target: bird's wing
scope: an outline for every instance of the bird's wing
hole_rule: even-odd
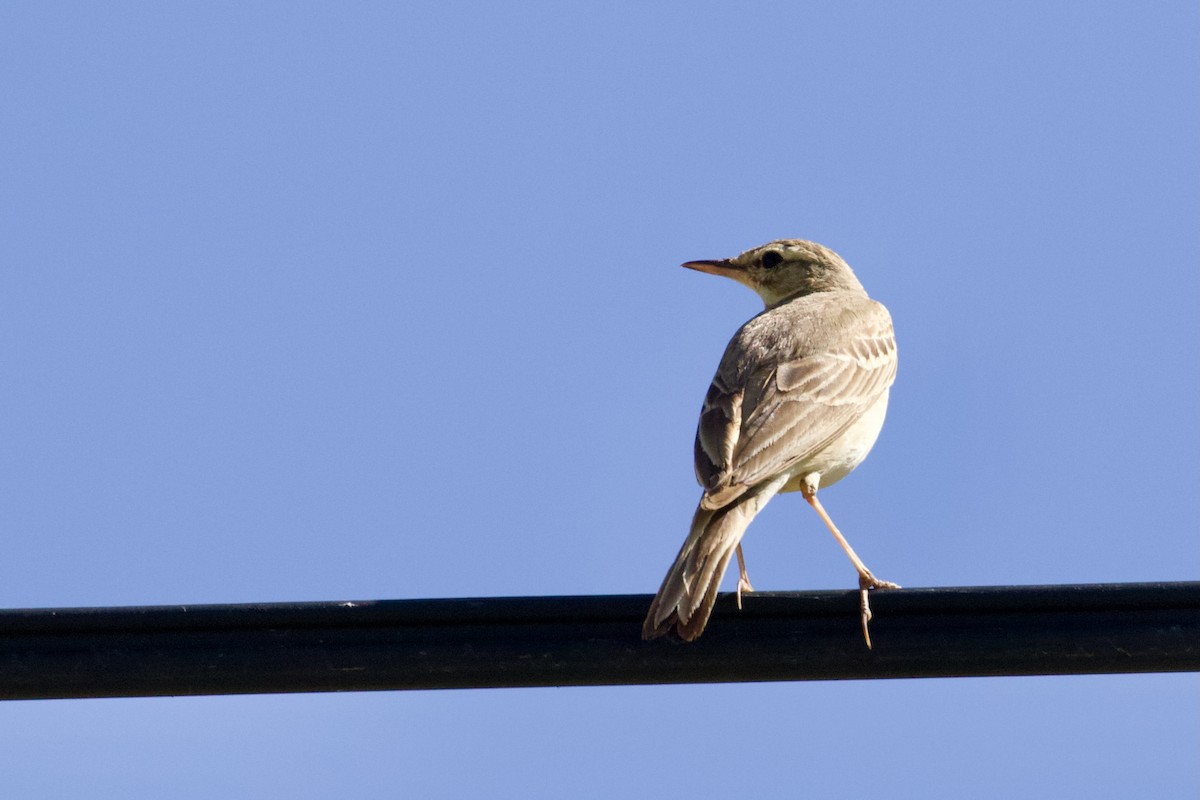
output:
[[[882,305],[871,302],[866,313],[856,313],[852,324],[834,326],[840,331],[832,340],[813,347],[768,348],[741,363],[727,355],[706,396],[696,436],[695,453],[697,477],[705,491],[704,508],[721,508],[749,489],[819,452],[869,409],[889,388],[896,374],[896,348],[890,317]]]

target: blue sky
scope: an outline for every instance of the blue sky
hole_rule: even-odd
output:
[[[1200,103],[1196,5],[1189,3],[741,3],[737,4],[163,3],[7,4],[0,8],[0,364],[1,608],[653,592],[684,536],[697,496],[690,455],[699,404],[726,341],[760,302],[734,283],[677,268],[683,260],[723,257],[778,237],[812,238],[838,250],[895,318],[901,362],[884,433],[867,463],[821,498],[876,574],[912,587],[1196,579],[1200,512]],[[1200,789],[1200,684],[1194,674],[32,702],[0,704],[0,791],[6,796],[564,797],[769,795],[936,797],[1195,795]],[[785,495],[766,508],[744,541],[751,577],[761,590],[853,588],[855,573],[803,501]]]

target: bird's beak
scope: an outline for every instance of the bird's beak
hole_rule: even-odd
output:
[[[725,260],[702,260],[686,262],[680,266],[707,273],[727,277],[742,282],[745,278],[745,269],[726,258]]]

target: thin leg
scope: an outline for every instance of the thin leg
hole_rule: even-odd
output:
[[[749,580],[745,565],[742,549],[739,543],[736,548],[736,553],[739,569],[739,580],[737,586],[737,605],[740,611],[742,607],[742,591],[751,592],[755,591]]]
[[[869,622],[872,617],[869,605],[868,595],[869,589],[882,588],[901,588],[898,584],[876,578],[858,556],[845,538],[838,529],[817,498],[815,488],[805,486],[802,490],[805,499],[816,511],[852,562],[859,575],[861,620],[864,639],[869,649],[872,647],[869,631]]]

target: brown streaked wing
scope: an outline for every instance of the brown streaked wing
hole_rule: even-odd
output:
[[[741,413],[743,393],[740,388],[730,388],[722,372],[718,370],[705,397],[697,429],[694,447],[694,461],[697,480],[705,491],[713,490],[732,460],[742,423]]]
[[[736,432],[725,430],[725,436],[736,440],[729,458],[710,470],[703,507],[720,508],[742,494],[746,489],[772,477],[819,452],[869,409],[892,384],[896,371],[896,352],[891,323],[886,311],[879,307],[881,312],[855,326],[853,338],[832,349],[772,365],[763,365],[755,372],[769,375],[753,404],[745,403],[741,410],[741,426]]]

